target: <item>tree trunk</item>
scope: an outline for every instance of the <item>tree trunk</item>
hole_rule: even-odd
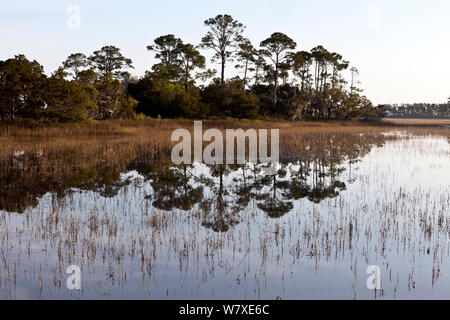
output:
[[[316,60],[315,71],[315,76],[314,74],[315,78],[314,80],[315,82],[315,88],[317,92],[318,88],[318,63]]]
[[[274,90],[274,98],[273,96],[274,107],[276,108],[278,100],[277,92],[278,88],[278,68],[279,58],[278,53],[276,57],[275,69],[275,73]]]
[[[248,59],[246,62],[245,71],[243,83],[244,87],[243,89],[244,91],[245,92],[247,80],[248,64]]]
[[[222,59],[221,72],[221,84],[223,85],[225,81],[225,55],[222,55]]]

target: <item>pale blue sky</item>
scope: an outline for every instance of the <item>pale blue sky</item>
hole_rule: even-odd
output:
[[[319,44],[342,55],[361,71],[360,79],[366,95],[375,103],[434,102],[445,102],[450,95],[450,38],[450,0],[371,0],[270,0],[245,0],[209,1],[191,0],[151,1],[137,0],[120,1],[33,0],[0,0],[0,59],[5,59],[21,52],[43,64],[47,73],[53,72],[70,53],[79,52],[89,54],[105,45],[115,45],[121,48],[124,54],[133,60],[136,68],[132,73],[141,77],[154,61],[153,54],[145,49],[157,36],[172,33],[186,41],[197,45],[206,31],[203,21],[220,13],[228,13],[247,26],[245,34],[256,46],[273,32],[285,32],[299,44],[298,50],[309,50]],[[71,4],[81,8],[81,29],[71,30],[66,26],[69,15],[66,11]],[[228,65],[228,75],[234,75],[233,64]]]

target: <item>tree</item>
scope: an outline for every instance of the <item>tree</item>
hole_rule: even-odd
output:
[[[13,58],[5,61],[0,61],[0,118],[13,121],[18,113],[31,111],[31,109],[39,109],[44,107],[45,103],[43,96],[46,77],[43,71],[43,67],[36,61],[30,61],[23,55],[18,55]]]
[[[261,71],[265,70],[266,64],[266,62],[265,57],[271,54],[267,50],[261,49],[259,50],[257,50],[254,63],[255,67],[255,73],[254,77],[255,81],[255,85],[259,85],[260,84],[260,80],[263,79],[263,72]]]
[[[224,117],[232,117],[242,119],[253,119],[257,117],[259,109],[258,101],[256,97],[252,92],[243,92],[243,83],[239,80],[228,80],[225,84],[221,84],[217,78],[217,80],[202,90],[202,100],[211,107],[212,115]]]
[[[308,52],[304,51],[300,51],[295,53],[290,56],[291,64],[293,69],[293,73],[300,78],[301,84],[301,90],[304,91],[311,86],[311,79],[312,77],[310,72],[310,68],[312,64],[312,55]]]
[[[92,69],[88,69],[80,72],[79,73],[78,78],[78,82],[84,85],[89,85],[93,87],[95,84],[97,80],[99,75]]]
[[[156,52],[155,58],[161,60],[161,64],[153,66],[153,70],[161,67],[161,66],[167,69],[171,81],[178,78],[180,72],[179,67],[179,56],[183,47],[182,39],[176,38],[173,34],[163,36],[159,37],[154,40],[154,45],[147,46],[147,50]]]
[[[312,59],[314,60],[315,64],[314,75],[314,79],[315,87],[316,91],[322,91],[326,82],[328,75],[328,67],[331,60],[331,53],[326,49],[322,46],[317,46],[311,50]]]
[[[258,51],[256,50],[248,39],[246,39],[240,44],[239,45],[239,50],[237,53],[238,58],[236,59],[241,63],[236,66],[237,69],[243,69],[244,71],[243,86],[243,90],[247,89],[246,88],[248,76],[248,72],[250,71],[254,71],[256,69],[251,68],[251,64],[255,62]]]
[[[107,74],[102,76],[95,82],[95,87],[98,92],[97,96],[95,98],[95,105],[98,107],[92,115],[93,118],[99,120],[103,120],[115,118],[131,118],[134,114],[133,107],[138,102],[127,96],[119,80],[113,78],[111,73]]]
[[[245,26],[232,18],[230,15],[219,15],[214,18],[207,19],[204,23],[210,29],[202,40],[201,47],[205,49],[211,49],[215,51],[215,54],[213,58],[213,62],[219,60],[221,63],[221,83],[224,84],[225,80],[225,70],[226,62],[231,59],[233,54],[243,39],[242,34],[245,28]]]
[[[141,79],[136,83],[131,83],[128,88],[128,91],[133,98],[139,101],[136,111],[152,117],[176,118],[180,117],[189,118],[202,118],[209,114],[209,106],[200,101],[200,90],[195,87],[190,87],[186,92],[184,85],[177,83],[163,81],[158,77],[154,77],[153,73],[148,73],[145,77]]]
[[[357,68],[350,69],[351,82],[342,74],[350,65],[340,54],[329,51],[322,46],[317,46],[309,51],[295,52],[296,42],[284,33],[276,32],[260,43],[261,49],[257,50],[248,39],[243,38],[245,26],[226,14],[205,20],[204,24],[208,29],[199,46],[186,43],[171,33],[158,37],[146,49],[155,52],[155,58],[159,60],[142,79],[132,77],[126,70],[133,67],[132,61],[121,54],[119,47],[105,46],[88,57],[81,53],[71,54],[57,71],[49,78],[44,74],[41,66],[35,61],[31,62],[21,55],[0,63],[0,118],[13,120],[16,115],[25,118],[64,121],[76,121],[89,118],[99,120],[136,116],[134,110],[153,117],[178,118],[204,118],[210,116],[243,118],[274,117],[292,120],[315,119],[371,119],[382,116],[385,110],[389,116],[450,117],[449,104],[443,105],[423,105],[375,107],[360,93]],[[215,70],[206,70],[205,57],[199,52],[199,48],[213,50],[213,62],[221,63],[221,76],[208,84],[206,80],[215,74]],[[227,64],[234,60],[240,76],[226,80],[225,73]],[[201,79],[204,83],[196,84]]]
[[[351,75],[351,79],[350,92],[352,94],[355,92],[361,92],[361,90],[355,86],[360,83],[358,79],[359,75],[359,72],[357,68],[353,67],[350,70]]]
[[[297,45],[291,38],[286,35],[282,33],[273,33],[269,38],[261,42],[261,47],[266,48],[270,55],[267,56],[273,61],[274,67],[273,72],[274,90],[273,95],[274,105],[276,105],[278,98],[277,99],[278,82],[280,71],[280,64],[284,63],[288,57],[287,51],[295,49]]]
[[[201,55],[199,51],[191,44],[182,44],[180,48],[180,65],[182,72],[182,77],[185,88],[185,91],[188,91],[188,86],[190,81],[195,81],[195,79],[202,76],[202,73],[195,76],[192,74],[195,69],[205,69],[205,57]]]
[[[112,46],[106,46],[99,50],[94,52],[93,55],[88,58],[92,66],[97,69],[100,74],[105,75],[109,73],[113,74],[116,78],[120,78],[127,74],[122,69],[129,68],[134,68],[132,64],[132,60],[124,57],[121,53],[119,48]]]
[[[85,55],[81,53],[74,53],[76,54],[71,54],[63,63],[63,70],[66,71],[70,71],[72,76],[75,81],[79,81],[79,75],[83,68],[87,68],[89,65],[89,61]]]
[[[336,53],[332,53],[331,55],[332,59],[332,70],[333,68],[332,75],[332,86],[333,88],[340,83],[346,83],[340,76],[340,72],[347,69],[348,68],[350,63],[348,61],[344,61],[342,56],[340,54]]]
[[[87,119],[87,112],[88,108],[92,108],[94,103],[93,99],[97,92],[95,89],[88,87],[74,80],[70,81],[65,80],[64,74],[56,72],[48,80],[46,86],[46,94],[45,98],[46,102],[46,107],[43,112],[43,116],[46,120],[54,122],[73,122],[82,121]]]

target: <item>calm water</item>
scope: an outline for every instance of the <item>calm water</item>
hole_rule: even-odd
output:
[[[390,133],[381,138],[362,135],[345,149],[332,141],[318,153],[307,148],[296,155],[284,157],[276,176],[262,177],[259,166],[214,167],[198,164],[191,167],[173,167],[169,164],[157,161],[149,163],[135,159],[118,179],[93,190],[69,187],[58,194],[48,192],[43,195],[23,195],[26,209],[19,213],[5,207],[0,213],[0,299],[110,299],[389,299],[450,298],[450,144],[447,138],[409,136],[404,134]],[[79,265],[82,270],[82,291],[68,291],[66,268],[71,265]],[[381,268],[381,289],[376,291],[367,289],[367,268],[372,264]],[[16,164],[20,168],[20,152]],[[16,203],[9,207],[23,207]]]

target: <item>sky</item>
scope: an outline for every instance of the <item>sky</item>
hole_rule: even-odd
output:
[[[207,30],[202,21],[219,14],[230,14],[247,27],[244,35],[256,46],[274,32],[283,32],[295,40],[299,50],[309,50],[318,45],[322,45],[330,51],[339,53],[360,71],[361,86],[365,93],[375,104],[396,103],[437,102],[444,103],[450,96],[450,25],[449,21],[450,1],[446,0],[338,0],[175,0],[166,1],[146,0],[107,1],[46,0],[0,0],[0,60],[8,59],[17,54],[24,54],[30,59],[35,59],[43,65],[47,74],[56,70],[71,53],[82,52],[88,55],[106,45],[114,45],[120,48],[125,56],[133,60],[135,68],[131,73],[140,77],[155,63],[154,54],[146,49],[159,35],[174,34],[185,42],[199,44]],[[228,65],[227,76],[235,76],[234,63]],[[207,57],[211,57],[211,52],[201,51]],[[208,67],[219,68],[211,63]]]

